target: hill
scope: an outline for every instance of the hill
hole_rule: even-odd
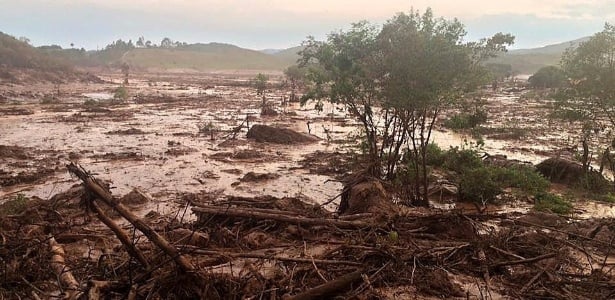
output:
[[[514,73],[527,75],[532,74],[542,67],[552,65],[558,65],[565,50],[571,47],[575,47],[579,44],[589,39],[589,37],[585,37],[576,40],[555,44],[537,48],[512,50],[506,53],[504,53],[493,59],[490,62],[506,64],[511,64]]]
[[[59,81],[61,75],[72,74],[72,69],[70,65],[62,61],[49,56],[28,44],[13,37],[7,34],[0,32],[0,69],[0,81],[18,82],[28,78],[47,81]]]
[[[217,43],[210,43],[208,44],[194,44],[171,48],[138,48],[130,50],[123,55],[122,60],[137,68],[152,69],[190,69],[199,71],[222,70],[282,70],[289,65],[285,60],[277,56],[264,53],[258,51],[241,48],[233,45]]]

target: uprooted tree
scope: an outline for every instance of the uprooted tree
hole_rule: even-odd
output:
[[[396,179],[402,158],[406,158],[404,176],[410,178],[409,200],[416,205],[427,205],[428,173],[426,166],[426,149],[431,140],[431,133],[440,112],[477,89],[488,77],[482,62],[513,43],[514,37],[508,34],[499,33],[488,39],[483,39],[477,42],[464,43],[465,29],[459,21],[435,18],[429,8],[423,15],[414,10],[407,14],[401,13],[386,22],[380,30],[365,21],[354,24],[350,30],[331,33],[326,41],[316,41],[313,37],[304,42],[305,49],[301,53],[301,65],[307,67],[308,90],[302,99],[303,103],[310,100],[343,104],[362,124],[365,148],[370,162],[369,173],[373,176],[389,180]]]

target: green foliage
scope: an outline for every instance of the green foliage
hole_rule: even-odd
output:
[[[566,76],[560,68],[556,66],[546,66],[541,68],[533,75],[527,80],[533,88],[543,88],[541,89],[550,88],[559,88],[564,84],[566,80]]]
[[[572,210],[573,207],[570,201],[559,196],[551,193],[540,193],[535,196],[535,202],[534,209],[538,211],[542,211],[551,212],[558,214],[569,214]]]
[[[257,91],[257,95],[264,95],[265,91],[267,87],[267,84],[269,77],[259,72],[253,80],[254,87],[255,87]]]
[[[518,166],[505,168],[499,167],[492,167],[494,171],[493,174],[494,180],[504,187],[508,187],[517,188],[531,195],[535,195],[544,192],[550,187],[550,181],[530,167]]]
[[[463,173],[469,170],[475,169],[479,168],[483,166],[483,162],[479,155],[477,149],[473,149],[454,147],[452,147],[446,152],[445,157],[446,157],[443,165],[446,169],[454,171],[458,173]]]
[[[18,194],[15,198],[7,201],[1,204],[0,205],[0,216],[15,215],[19,214],[23,212],[27,209],[28,201],[29,200],[26,196],[22,194]]]
[[[114,91],[114,95],[113,97],[114,101],[118,102],[122,102],[128,100],[129,96],[128,90],[126,86],[123,85],[119,87]]]
[[[588,172],[580,177],[574,187],[575,188],[581,190],[590,192],[590,193],[599,195],[602,194],[607,194],[613,190],[613,184],[607,180],[599,174],[595,172]]]
[[[427,165],[432,166],[440,167],[443,166],[447,158],[447,152],[443,151],[438,145],[432,142],[426,148],[426,155]]]
[[[415,177],[413,201],[419,205],[426,205],[427,189],[426,149],[430,143],[430,134],[441,110],[447,107],[478,87],[486,78],[486,71],[480,63],[498,52],[506,50],[505,45],[510,45],[515,38],[501,33],[475,43],[464,43],[465,29],[458,20],[447,20],[435,17],[429,8],[422,15],[413,9],[409,14],[401,13],[388,20],[380,30],[366,22],[353,23],[351,30],[331,33],[324,43],[310,38],[304,43],[304,48],[301,52],[301,66],[307,67],[308,89],[302,100],[327,101],[343,104],[362,124],[372,162],[382,162],[381,166],[375,167],[377,177],[394,178],[402,146],[413,139],[412,148],[404,156],[411,160]],[[384,128],[380,128],[377,119],[383,120]]]
[[[486,167],[479,167],[465,170],[460,176],[461,178],[459,182],[459,199],[462,201],[476,202],[482,204],[490,203],[495,201],[497,196],[502,193],[502,185],[495,180],[496,176],[496,172],[494,168]]]
[[[454,115],[450,118],[444,121],[444,127],[455,130],[476,128],[475,127],[486,122],[487,120],[487,112],[480,110],[473,113],[461,113]]]

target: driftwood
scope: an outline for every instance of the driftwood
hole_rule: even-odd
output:
[[[67,167],[70,172],[82,180],[86,188],[97,196],[101,200],[116,210],[121,216],[127,220],[140,231],[153,243],[173,259],[182,271],[188,273],[194,273],[195,269],[191,262],[185,257],[172,245],[165,239],[135,215],[110,194],[96,179],[92,177],[82,168],[72,163],[67,166]]]
[[[66,266],[65,261],[65,253],[64,249],[61,245],[57,243],[54,237],[49,237],[48,242],[50,249],[50,251],[52,254],[50,266],[64,288],[66,294],[68,299],[77,299],[80,293],[79,288],[79,284],[68,267]]]
[[[231,217],[248,218],[260,220],[272,220],[289,223],[312,226],[316,225],[329,226],[333,226],[346,229],[352,229],[369,228],[373,226],[372,224],[366,222],[356,221],[348,221],[332,219],[314,218],[290,216],[279,213],[268,213],[257,211],[253,211],[249,209],[225,207],[209,206],[201,206],[192,208],[193,212],[200,214],[209,214],[226,216]]]
[[[363,270],[357,270],[357,271],[350,273],[336,279],[323,284],[299,294],[294,296],[288,299],[295,300],[302,300],[321,299],[335,295],[335,293],[340,293],[349,288],[351,284],[361,279],[362,277]]]

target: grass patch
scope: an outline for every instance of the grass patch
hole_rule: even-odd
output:
[[[0,205],[0,216],[16,215],[21,213],[25,211],[27,207],[28,198],[22,194],[18,194],[15,198],[7,201],[1,204]]]
[[[567,199],[555,194],[547,193],[540,193],[535,196],[535,202],[534,209],[538,211],[550,212],[558,214],[571,214],[573,206],[571,202]]]

